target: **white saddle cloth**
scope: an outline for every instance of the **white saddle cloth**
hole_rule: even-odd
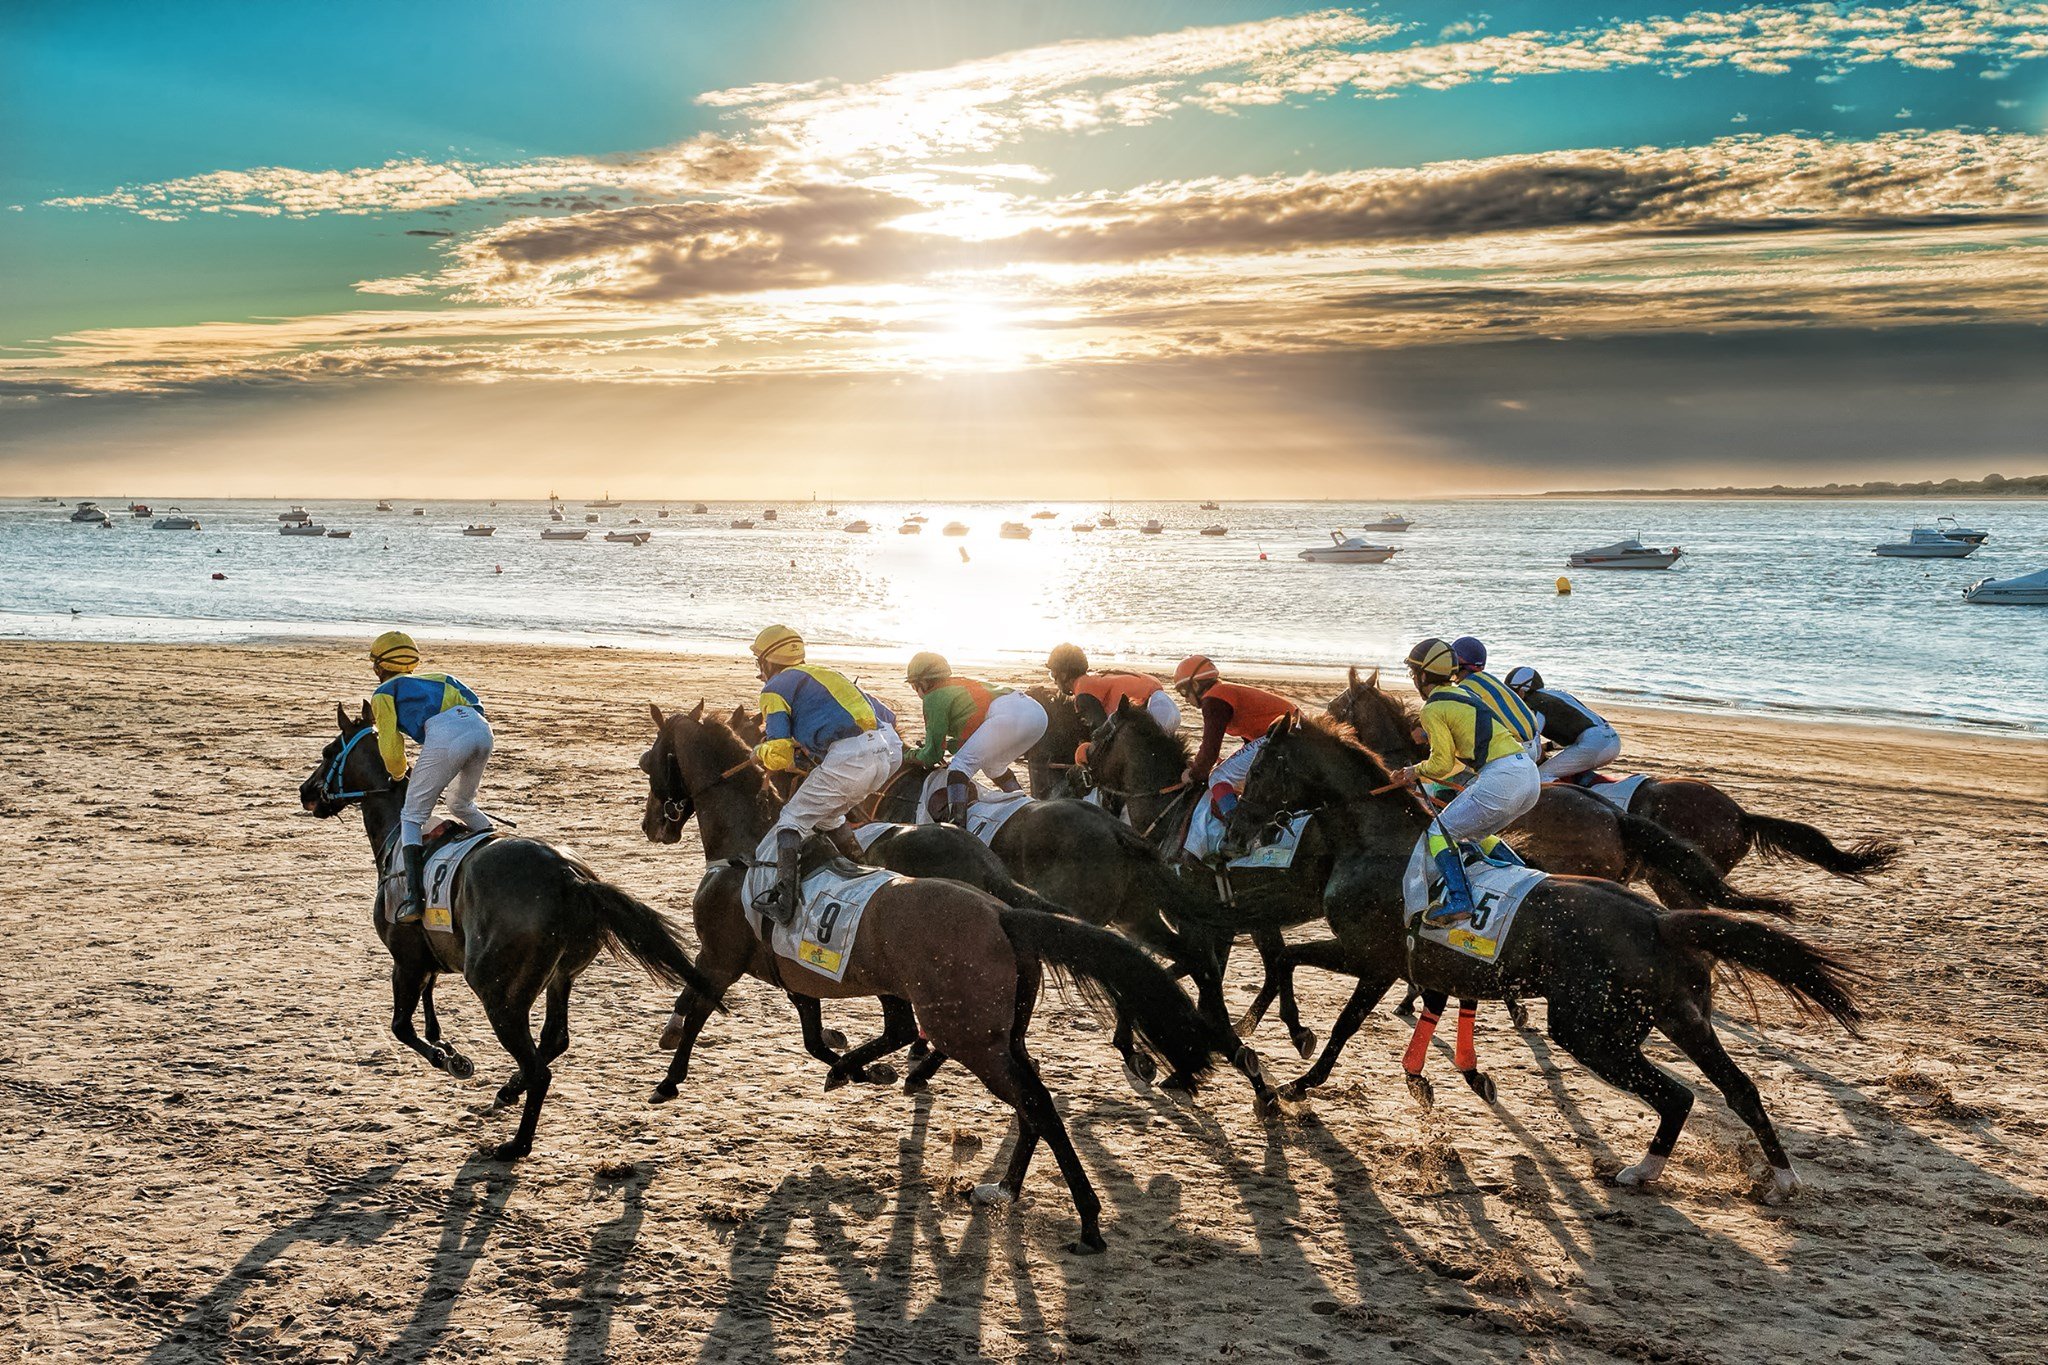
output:
[[[1616,781],[1593,785],[1584,789],[1611,803],[1624,812],[1629,811],[1633,800],[1640,787],[1648,778],[1648,774],[1636,774]]]
[[[425,928],[447,934],[454,931],[452,905],[456,874],[469,855],[491,838],[491,831],[483,831],[443,844],[430,854],[424,866]],[[383,916],[389,922],[405,893],[405,874],[401,851],[395,840],[391,847],[392,865],[387,865],[383,885]]]
[[[1497,962],[1507,943],[1517,912],[1529,893],[1548,877],[1546,873],[1524,866],[1500,866],[1468,851],[1463,860],[1475,910],[1470,920],[1444,925],[1425,924],[1419,919],[1424,910],[1442,902],[1444,884],[1432,861],[1423,856],[1421,874],[1414,859],[1403,882],[1404,904],[1412,944],[1415,939],[1434,943],[1490,964]]]
[[[904,879],[888,871],[866,871],[848,878],[826,866],[813,872],[802,880],[799,909],[789,925],[774,924],[771,945],[774,952],[836,982],[842,980],[851,960],[858,931],[866,907],[874,894],[890,883]],[[764,917],[752,912],[748,915],[758,933]]]
[[[1305,827],[1312,817],[1311,812],[1298,812],[1284,817],[1277,827],[1274,837],[1255,846],[1242,856],[1230,860],[1228,866],[1233,869],[1285,869],[1290,867]]]

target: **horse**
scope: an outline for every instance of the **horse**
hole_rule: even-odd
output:
[[[690,993],[662,1037],[684,1064],[716,1001],[743,974],[814,999],[897,998],[907,1003],[936,1048],[966,1067],[1017,1114],[1020,1135],[1003,1178],[973,1191],[977,1204],[1014,1202],[1040,1139],[1053,1150],[1081,1222],[1080,1239],[1068,1248],[1081,1255],[1102,1251],[1100,1203],[1024,1041],[1043,977],[1048,970],[1106,998],[1174,1072],[1198,1083],[1218,1057],[1241,1049],[1235,1037],[1199,1012],[1159,966],[1135,945],[1109,931],[1063,916],[1007,907],[985,892],[948,878],[902,878],[878,889],[868,901],[843,979],[837,981],[776,954],[755,932],[743,901],[744,872],[773,816],[762,796],[764,777],[730,729],[694,714],[669,718],[661,732],[672,749],[682,811],[696,818],[711,866],[692,899],[700,950],[696,964],[709,984]],[[815,837],[806,844],[807,858],[830,853],[829,843]]]
[[[1804,861],[1834,875],[1858,881],[1892,866],[1901,851],[1896,843],[1870,839],[1843,849],[1812,825],[1749,812],[1719,788],[1700,779],[1650,777],[1640,783],[1626,813],[1583,787],[1546,782],[1537,806],[1506,833],[1523,857],[1552,870],[1581,870],[1616,881],[1646,880],[1659,901],[1672,908],[1701,908],[1717,903],[1704,897],[1695,880],[1654,853],[1657,839],[1631,820],[1643,820],[1698,847],[1724,878],[1751,852],[1765,859]],[[1328,706],[1329,714],[1356,727],[1366,746],[1387,755],[1421,754],[1415,735],[1416,713],[1378,686],[1378,670],[1363,679],[1353,667],[1348,689]]]
[[[1086,797],[1085,769],[1074,757],[1093,727],[1075,697],[1041,686],[1026,689],[1026,693],[1040,704],[1048,716],[1047,730],[1025,754],[1030,795],[1040,800]]]
[[[497,1092],[494,1109],[526,1097],[516,1134],[491,1152],[497,1161],[513,1161],[530,1154],[541,1108],[552,1079],[551,1064],[569,1047],[568,1006],[571,984],[603,948],[629,958],[665,984],[709,987],[665,918],[570,855],[538,839],[500,836],[475,849],[459,868],[452,892],[453,932],[431,934],[423,924],[392,925],[372,902],[373,923],[392,956],[393,1036],[437,1068],[462,1079],[473,1073],[470,1061],[441,1040],[430,993],[437,973],[460,972],[481,1001],[500,1042],[519,1067]],[[325,820],[358,803],[380,880],[384,856],[396,835],[407,782],[389,778],[379,752],[368,705],[356,718],[337,705],[338,731],[299,790],[303,810]],[[545,990],[545,1019],[538,1043],[531,1032],[530,1007]],[[413,1014],[424,1002],[429,1036],[423,1042],[413,1026]]]
[[[868,847],[866,856],[874,865],[912,877],[950,877],[986,892],[1009,907],[1058,914],[1071,913],[1017,882],[984,843],[956,825],[891,826]],[[902,1046],[917,1044],[917,1029],[907,1001],[884,998],[884,1033],[851,1051],[843,1034],[824,1029],[817,999],[789,993],[801,1025],[805,1050],[828,1066],[826,1091],[850,1082],[888,1084],[894,1080],[893,1069],[875,1060]],[[695,807],[685,790],[679,753],[688,736],[656,705],[649,705],[656,738],[638,761],[650,784],[641,830],[652,843],[675,844]],[[740,705],[724,720],[706,719],[702,701],[685,717],[692,727],[719,727],[731,733],[748,750],[762,738],[757,718]],[[1114,1041],[1134,1082],[1149,1075],[1153,1062],[1135,1043],[1130,1023],[1120,1017]],[[679,1052],[650,1099],[658,1105],[674,1099],[687,1072],[687,1054]],[[772,774],[753,798],[763,828],[771,822],[783,799]],[[922,1090],[945,1057],[930,1050],[906,1079],[907,1094]],[[723,801],[733,799],[737,790],[721,783],[712,787]],[[678,1000],[677,1012],[685,1012],[688,1001]]]
[[[1861,1012],[1851,992],[1855,974],[1843,961],[1777,927],[1713,910],[1667,910],[1617,883],[1574,876],[1549,876],[1527,892],[1496,962],[1482,962],[1407,931],[1401,883],[1413,849],[1430,824],[1431,811],[1413,791],[1394,784],[1387,766],[1340,721],[1323,718],[1277,721],[1245,784],[1231,824],[1250,830],[1284,812],[1314,808],[1323,817],[1337,860],[1323,897],[1329,920],[1351,958],[1369,1006],[1403,973],[1429,990],[1465,998],[1501,998],[1506,992],[1549,999],[1548,1031],[1553,1041],[1602,1079],[1639,1097],[1660,1116],[1645,1158],[1615,1175],[1620,1185],[1644,1185],[1660,1177],[1692,1107],[1693,1091],[1645,1058],[1640,1047],[1654,1026],[1689,1057],[1754,1133],[1771,1170],[1767,1200],[1780,1203],[1800,1185],[1754,1084],[1724,1049],[1713,1027],[1712,976],[1717,963],[1746,983],[1760,977],[1781,987],[1802,1010],[1830,1018],[1855,1036]]]

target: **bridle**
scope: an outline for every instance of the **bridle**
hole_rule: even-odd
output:
[[[687,821],[693,813],[703,795],[748,769],[757,766],[754,755],[750,752],[738,762],[727,768],[698,792],[690,792],[679,753],[672,739],[669,743],[667,757],[677,782],[683,789],[681,797],[667,796],[661,798],[661,812],[664,819],[678,825]]]
[[[345,738],[337,751],[321,772],[319,794],[322,800],[337,805],[396,790],[396,784],[388,781],[381,787],[352,790],[336,790],[342,781],[347,763],[355,747],[374,732],[375,726],[364,726]]]

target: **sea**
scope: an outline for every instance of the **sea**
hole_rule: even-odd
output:
[[[155,531],[120,499],[101,500],[116,529],[70,523],[70,503],[0,500],[0,638],[49,641],[218,642],[367,635],[397,625],[428,639],[558,643],[732,654],[742,680],[744,645],[764,623],[783,622],[802,630],[816,655],[869,679],[894,679],[910,651],[934,648],[965,667],[1031,666],[1059,641],[1079,642],[1095,659],[1163,667],[1196,650],[1247,672],[1300,678],[1305,696],[1335,692],[1345,665],[1394,665],[1417,637],[1475,634],[1488,644],[1496,673],[1524,662],[1587,700],[2048,735],[2048,608],[1966,605],[1967,584],[2048,568],[2048,501],[1969,502],[1499,499],[1375,505],[1325,502],[1046,504],[805,502],[754,504],[627,501],[613,509],[565,503],[566,527],[591,530],[584,542],[542,541],[547,502],[306,503],[306,512],[349,538],[280,536],[288,502],[153,500],[153,514],[196,517],[200,531]],[[1945,512],[1992,534],[1968,560],[1878,558],[1871,548]],[[1379,565],[1303,562],[1298,553],[1393,509],[1413,518],[1412,530],[1370,536],[1400,550]],[[1571,571],[1567,555],[1631,535],[1685,552],[1670,571]],[[640,546],[601,539],[626,528],[651,533]],[[1029,527],[1029,539],[1003,538],[1004,521]],[[930,518],[914,536],[897,529],[915,514]],[[464,536],[468,525],[494,525],[491,537]]]

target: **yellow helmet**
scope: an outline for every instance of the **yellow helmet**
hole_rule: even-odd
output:
[[[941,682],[951,677],[950,665],[944,657],[934,652],[924,651],[914,655],[909,662],[905,680],[910,683],[927,682]]]
[[[1405,661],[1409,669],[1423,678],[1446,681],[1456,676],[1460,664],[1452,646],[1439,638],[1431,637],[1418,642],[1409,652]]]
[[[784,666],[803,664],[806,657],[804,641],[794,629],[780,624],[767,626],[756,635],[751,648],[753,656],[760,662]]]
[[[392,630],[379,635],[370,645],[370,659],[374,665],[395,673],[406,673],[418,666],[421,657],[413,638],[401,631]]]

